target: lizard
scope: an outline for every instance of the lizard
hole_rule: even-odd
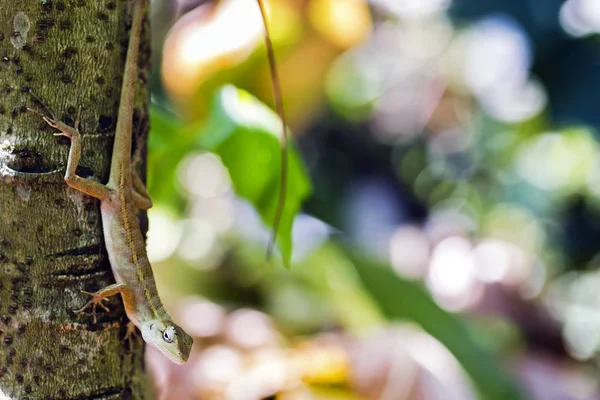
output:
[[[65,136],[71,140],[64,180],[72,188],[100,200],[103,232],[109,260],[116,282],[94,293],[81,291],[93,297],[82,307],[75,310],[78,315],[91,306],[95,320],[97,306],[109,311],[103,302],[108,297],[120,294],[128,317],[131,323],[140,330],[144,341],[177,364],[184,364],[188,359],[193,343],[193,338],[174,322],[163,307],[157,291],[153,273],[146,252],[145,244],[137,218],[136,209],[147,210],[152,207],[152,202],[143,183],[132,166],[131,158],[132,142],[132,123],[137,73],[137,66],[143,21],[148,0],[135,0],[134,8],[124,72],[108,182],[104,184],[75,175],[81,154],[82,144],[79,128],[80,107],[73,128],[59,120],[50,111],[51,117],[41,115],[46,123],[57,130],[56,136]],[[277,110],[283,125],[283,132],[281,144],[282,160],[281,188],[271,241],[268,250],[269,254],[275,241],[278,224],[285,201],[287,170],[287,131],[273,49],[270,39],[265,8],[262,0],[257,0],[265,27],[265,36]],[[131,335],[132,329],[128,328],[127,338]]]
[[[101,218],[104,238],[110,264],[116,282],[94,293],[82,292],[93,297],[84,306],[74,311],[79,315],[91,306],[95,320],[97,306],[109,311],[103,302],[107,297],[121,294],[126,314],[132,324],[140,330],[144,341],[177,364],[184,364],[188,359],[194,339],[174,322],[165,310],[158,295],[154,277],[137,217],[136,209],[147,210],[153,205],[142,181],[131,164],[133,117],[139,49],[143,22],[148,0],[135,0],[131,29],[125,64],[108,182],[104,184],[76,175],[76,169],[80,159],[82,144],[79,126],[80,107],[73,127],[55,118],[41,115],[45,122],[57,130],[56,136],[65,136],[71,140],[64,180],[68,186],[100,200]],[[135,328],[129,325],[127,339]]]

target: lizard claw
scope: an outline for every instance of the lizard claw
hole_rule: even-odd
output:
[[[94,323],[98,322],[97,321],[97,314],[96,310],[97,306],[99,306],[108,313],[110,311],[108,307],[102,302],[108,299],[97,293],[88,292],[81,289],[81,293],[92,296],[92,299],[88,301],[85,305],[79,308],[72,311],[76,314],[80,314],[84,312],[87,308],[92,307],[92,312]]]
[[[59,132],[54,133],[54,136],[64,136],[70,139],[72,139],[74,135],[78,134],[77,130],[59,121],[45,117],[43,117],[44,121],[53,128],[58,130]]]
[[[127,325],[127,329],[126,334],[124,339],[128,342],[128,345],[131,352],[133,349],[133,340],[134,338],[139,342],[137,343],[141,342],[140,336],[138,332],[137,331],[135,324],[133,322],[129,321]]]
[[[80,106],[79,105],[78,110],[74,125],[75,130],[77,130],[78,132],[82,107]]]
[[[59,125],[59,123],[53,119],[51,119],[47,117],[44,116],[43,119],[47,124],[56,129],[58,129]]]
[[[42,118],[46,118],[45,117],[43,114],[36,110],[29,107],[26,107],[27,111],[34,113],[42,117]]]
[[[78,127],[80,118],[81,106],[78,110],[77,116],[75,122],[75,126],[71,127],[60,121],[54,118],[54,116],[50,117],[46,116],[34,109],[28,107],[27,110],[38,115],[50,126],[55,129],[59,131],[59,132],[54,133],[54,136],[64,136],[72,140],[74,136],[79,135]]]

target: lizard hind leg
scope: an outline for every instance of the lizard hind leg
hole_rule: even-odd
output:
[[[143,181],[137,172],[137,167],[142,161],[142,137],[138,131],[136,147],[132,160],[131,167],[132,193],[135,207],[141,210],[149,210],[153,205],[149,194]]]
[[[151,208],[153,204],[144,184],[139,176],[132,166],[132,193],[135,207],[141,210],[147,210]]]

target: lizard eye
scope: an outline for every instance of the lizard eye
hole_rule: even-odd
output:
[[[163,340],[168,343],[171,343],[175,341],[176,333],[175,328],[171,326],[169,326],[163,333]]]

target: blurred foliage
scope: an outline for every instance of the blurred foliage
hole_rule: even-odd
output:
[[[150,189],[159,202],[173,205],[180,202],[176,197],[178,192],[174,186],[177,181],[175,174],[175,166],[183,155],[195,150],[208,150],[218,155],[227,169],[236,193],[254,205],[266,226],[272,227],[279,201],[281,166],[280,138],[282,134],[281,123],[276,115],[247,93],[228,85],[216,94],[212,108],[212,112],[201,132],[181,133],[185,130],[166,114],[156,109],[152,110],[153,135],[149,145],[151,150],[158,149],[164,150],[153,152],[149,164],[157,169],[150,168]],[[276,245],[280,248],[284,265],[289,266],[291,258],[292,247],[291,232],[293,219],[300,208],[301,203],[310,193],[310,184],[292,143],[289,153],[285,202],[280,221]],[[167,146],[163,143],[168,141],[172,143]]]
[[[219,94],[212,108],[212,114],[199,137],[201,146],[218,154],[228,170],[236,193],[253,204],[267,226],[272,226],[279,202],[281,166],[281,154],[280,145],[283,132],[279,118],[249,94],[233,87],[225,87]],[[295,216],[300,209],[301,203],[310,193],[310,185],[302,164],[292,143],[288,152],[288,167],[286,172],[285,204],[279,222],[277,244],[281,251],[284,264],[289,267],[291,261],[292,247],[292,224]]]
[[[492,357],[472,340],[469,332],[463,322],[457,317],[442,310],[433,300],[424,288],[416,283],[403,279],[396,274],[387,265],[379,265],[358,254],[353,254],[354,264],[364,286],[378,303],[385,314],[391,319],[408,320],[417,323],[428,333],[439,340],[454,355],[474,381],[482,398],[487,399],[523,399],[522,395],[509,376],[495,364]]]
[[[591,400],[599,397],[597,354],[600,347],[600,298],[598,291],[600,149],[598,145],[597,64],[600,5],[593,0],[533,1],[369,0],[272,0],[267,2],[289,122],[298,145],[291,145],[288,197],[277,245],[288,270],[264,262],[264,252],[277,198],[280,168],[279,137],[282,128],[274,113],[258,9],[253,0],[177,1],[160,3],[176,21],[162,42],[161,80],[155,80],[148,159],[149,189],[157,209],[150,212],[149,251],[166,297],[184,297],[198,305],[199,294],[219,303],[217,315],[251,306],[272,319],[268,330],[281,340],[249,349],[223,332],[235,325],[250,339],[262,331],[249,322],[234,323],[225,317],[209,336],[199,328],[210,326],[199,308],[178,313],[203,344],[183,379],[198,398],[233,398],[246,386],[246,398],[311,399],[531,399]],[[266,349],[277,354],[275,365],[257,354]],[[323,331],[335,337],[323,345]],[[285,371],[287,380],[272,371]]]

